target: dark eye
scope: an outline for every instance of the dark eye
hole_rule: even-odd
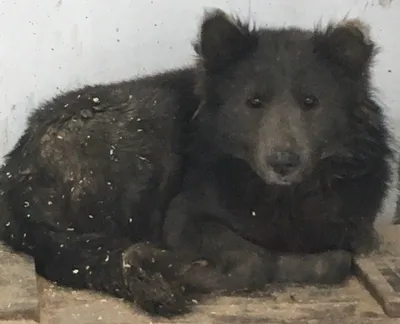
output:
[[[249,98],[246,103],[249,108],[261,108],[263,105],[262,101],[259,98],[255,97],[253,98]]]
[[[311,95],[308,95],[304,97],[303,102],[305,108],[308,109],[312,109],[318,106],[318,100],[315,96]]]

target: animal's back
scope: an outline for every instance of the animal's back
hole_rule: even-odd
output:
[[[76,230],[82,232],[97,232],[130,231],[125,225],[131,224],[137,227],[127,210],[133,207],[123,203],[127,198],[136,201],[146,197],[153,200],[163,199],[163,187],[167,186],[171,174],[178,173],[180,161],[181,130],[195,103],[191,94],[191,71],[179,71],[126,82],[107,85],[91,86],[64,94],[44,104],[30,116],[26,131],[15,147],[6,158],[2,183],[6,197],[10,203],[10,213],[22,224],[27,217],[37,221],[42,221],[61,229]],[[20,238],[10,239],[6,227],[3,237],[16,247],[23,242]],[[133,238],[152,228],[141,228],[140,233],[131,232]],[[186,105],[181,104],[183,100],[187,100]],[[144,201],[143,208],[149,208]],[[146,222],[142,218],[137,222]],[[152,209],[157,204],[151,203]],[[10,233],[15,234],[11,228]]]
[[[112,84],[89,86],[62,94],[45,103],[30,116],[26,130],[14,148],[6,157],[0,180],[1,190],[0,205],[2,230],[1,239],[15,249],[34,255],[38,274],[67,286],[101,290],[136,302],[143,307],[154,312],[180,312],[184,306],[181,302],[179,292],[175,294],[162,277],[154,276],[151,268],[147,274],[145,260],[153,260],[157,254],[163,213],[170,200],[179,191],[182,169],[182,149],[185,144],[185,127],[198,105],[193,89],[194,77],[191,69],[182,69],[129,81]],[[142,242],[150,242],[154,248]],[[157,309],[160,304],[165,309]]]

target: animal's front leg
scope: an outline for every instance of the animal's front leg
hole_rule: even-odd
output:
[[[228,290],[243,289],[259,289],[271,281],[277,282],[321,284],[338,283],[342,281],[349,275],[351,267],[351,253],[343,250],[336,250],[313,254],[299,254],[279,253],[268,251],[246,240],[223,225],[209,222],[195,227],[201,230],[203,239],[200,250],[201,257],[211,259],[220,272],[229,278],[226,282]]]
[[[380,246],[380,242],[379,235],[373,225],[363,225],[358,228],[355,232],[354,236],[351,242],[351,247],[353,254],[361,256],[366,256],[373,252],[373,251],[378,250]]]
[[[194,280],[193,285],[202,286],[206,290],[224,290],[231,291],[260,289],[272,281],[308,283],[335,283],[343,281],[350,274],[351,262],[351,254],[343,250],[329,251],[318,254],[293,254],[273,253],[248,241],[215,219],[205,216],[211,213],[198,209],[202,204],[191,202],[187,195],[181,194],[173,201],[168,212],[164,231],[166,242],[169,248],[180,251],[189,258],[202,259],[210,263],[211,267],[201,267],[195,266],[187,270],[186,275],[187,280]]]

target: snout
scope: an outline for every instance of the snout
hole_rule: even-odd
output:
[[[301,160],[300,156],[296,153],[292,151],[286,151],[280,150],[282,151],[275,151],[271,154],[267,156],[266,161],[267,165],[280,177],[285,177],[290,175],[298,170],[301,164]]]

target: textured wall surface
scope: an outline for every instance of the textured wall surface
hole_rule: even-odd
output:
[[[61,91],[69,90],[88,83],[109,82],[189,64],[194,59],[190,43],[196,35],[196,29],[204,9],[208,7],[219,7],[245,18],[249,18],[258,25],[295,25],[310,28],[317,23],[349,17],[360,17],[372,26],[372,34],[381,48],[381,54],[377,59],[374,74],[374,81],[381,99],[387,108],[387,113],[394,125],[396,135],[400,134],[400,101],[397,90],[400,83],[400,46],[398,40],[398,33],[400,29],[400,0],[287,0],[283,1],[277,0],[199,0],[195,1],[179,0],[120,0],[112,2],[108,0],[42,0],[38,1],[10,0],[0,0],[0,90],[0,156],[4,155],[14,144],[22,132],[28,113],[42,102]],[[394,214],[396,192],[392,189],[383,213],[386,219]],[[393,179],[394,187],[397,180]]]

